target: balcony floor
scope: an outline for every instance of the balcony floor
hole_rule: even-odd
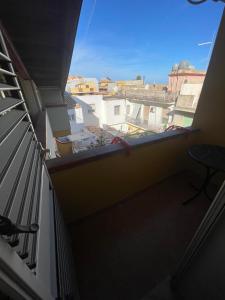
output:
[[[74,225],[70,228],[74,239],[73,243],[78,281],[80,292],[81,300],[91,299],[96,300],[139,300],[166,277],[172,273],[192,236],[200,223],[210,204],[209,200],[202,195],[184,207],[181,202],[191,196],[194,192],[190,185],[190,181],[198,182],[197,176],[189,173],[182,173],[167,179],[130,199],[89,217]]]

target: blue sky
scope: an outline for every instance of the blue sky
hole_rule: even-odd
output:
[[[166,82],[168,73],[173,64],[185,59],[189,61],[199,69],[206,69],[211,46],[212,45],[198,46],[198,43],[213,41],[216,35],[221,18],[224,6],[222,3],[209,0],[203,4],[194,6],[184,0],[84,0],[82,7],[78,28],[70,71],[70,74],[101,78],[108,76],[114,80],[125,79],[133,79],[139,74],[145,76],[146,82]]]

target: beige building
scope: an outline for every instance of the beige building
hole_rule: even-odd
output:
[[[99,92],[103,94],[114,94],[117,90],[117,88],[116,83],[109,78],[108,77],[106,78],[102,78],[99,82]]]
[[[68,78],[66,88],[67,91],[73,95],[82,94],[93,94],[99,92],[98,83],[97,79],[95,78],[87,78],[79,76],[71,76],[71,74]]]
[[[142,79],[140,80],[122,80],[116,81],[116,85],[119,91],[120,90],[127,90],[135,88],[144,88],[144,80]]]
[[[167,84],[159,83],[149,83],[145,85],[145,89],[153,92],[155,91],[158,92],[163,91],[167,91],[168,87],[168,85]]]

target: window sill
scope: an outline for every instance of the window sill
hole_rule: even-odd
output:
[[[111,156],[115,154],[125,152],[125,148],[120,144],[111,144],[79,153],[66,156],[65,157],[57,158],[46,161],[46,164],[50,173],[53,173],[67,169],[75,167],[77,165],[84,164],[89,162],[98,160],[108,156]],[[129,144],[131,148],[131,151],[136,148],[158,143],[164,142],[164,141],[173,139],[178,138],[182,136],[188,136],[194,133],[199,132],[199,129],[195,129],[191,127],[187,127],[188,131],[186,129],[182,130],[177,130],[165,132],[149,136],[142,137],[134,139],[130,138],[126,140]]]

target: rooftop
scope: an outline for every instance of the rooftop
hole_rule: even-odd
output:
[[[204,75],[206,75],[206,71],[204,70],[196,70],[194,66],[189,63],[188,61],[184,60],[178,64],[174,64],[172,68],[171,73],[168,75],[170,76],[174,74],[181,73]]]
[[[169,94],[157,95],[156,94],[150,95],[131,95],[117,94],[113,96],[106,96],[102,99],[106,101],[111,101],[121,99],[126,99],[132,102],[138,103],[146,105],[160,105],[158,106],[164,105],[168,106],[173,104],[175,101],[174,96]]]
[[[104,101],[110,101],[122,99],[125,99],[125,97],[121,95],[122,96],[116,95],[112,95],[114,96],[109,95],[111,96],[104,95],[103,98]]]

